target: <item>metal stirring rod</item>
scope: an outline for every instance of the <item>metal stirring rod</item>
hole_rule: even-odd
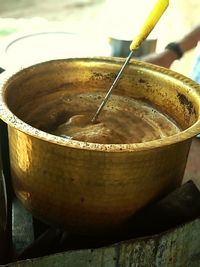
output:
[[[92,119],[92,123],[94,123],[96,120],[98,116],[107,102],[113,90],[116,86],[118,82],[118,81],[122,75],[131,58],[134,51],[132,50],[129,55],[126,59],[126,60],[118,74],[112,85],[108,91],[104,99],[100,105],[96,113]]]
[[[168,6],[169,4],[169,0],[157,0],[154,6],[146,20],[138,35],[136,37],[132,42],[130,46],[131,51],[126,59],[117,76],[107,93],[103,100],[94,116],[91,121],[93,123],[96,121],[100,113],[107,102],[113,90],[117,85],[119,80],[128,64],[133,54],[134,50],[138,49],[143,41],[145,40],[155,26],[162,15]]]

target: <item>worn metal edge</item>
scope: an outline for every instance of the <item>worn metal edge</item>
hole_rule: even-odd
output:
[[[90,267],[94,266],[109,267],[124,267],[129,266],[133,267],[152,266],[158,267],[163,266],[174,266],[172,267],[181,266],[193,266],[191,267],[200,266],[200,218],[197,219],[161,234],[147,237],[129,240],[117,243],[109,246],[96,249],[90,249],[70,251],[59,253],[48,256],[21,261],[0,266],[10,267],[19,266],[17,267],[47,266],[58,267],[71,266],[80,267],[78,266]]]

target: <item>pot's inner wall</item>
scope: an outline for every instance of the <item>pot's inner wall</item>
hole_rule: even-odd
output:
[[[81,60],[73,59],[71,60],[63,60],[50,62],[38,65],[22,71],[11,78],[6,85],[6,99],[9,109],[22,120],[31,125],[37,128],[44,129],[53,129],[65,121],[65,110],[67,106],[67,101],[62,100],[67,99],[73,95],[87,92],[106,92],[112,83],[122,64],[104,60]],[[185,129],[192,125],[197,119],[197,102],[191,92],[189,86],[175,78],[161,72],[142,67],[142,65],[130,64],[126,70],[113,94],[116,94],[146,101],[170,117],[183,129]]]

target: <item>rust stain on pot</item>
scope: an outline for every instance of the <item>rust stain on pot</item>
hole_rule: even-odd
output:
[[[179,101],[181,104],[182,105],[186,107],[189,113],[190,114],[195,113],[196,115],[196,112],[191,101],[188,100],[186,96],[180,93],[178,93],[177,96],[179,100]]]

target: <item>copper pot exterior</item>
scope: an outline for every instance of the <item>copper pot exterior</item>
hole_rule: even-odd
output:
[[[105,145],[86,143],[60,138],[37,129],[37,125],[48,119],[48,110],[49,106],[56,112],[59,108],[57,101],[63,94],[71,95],[75,92],[91,90],[92,91],[106,91],[122,63],[121,59],[105,58],[94,58],[90,59],[72,59],[52,61],[36,65],[11,76],[3,85],[1,91],[1,118],[8,123],[11,170],[13,185],[16,194],[26,207],[37,217],[51,224],[61,225],[70,230],[83,232],[104,231],[119,227],[132,215],[150,202],[168,192],[180,184],[183,176],[192,137],[200,131],[199,115],[200,101],[199,86],[188,79],[174,72],[148,64],[132,61],[124,77],[121,81],[115,93],[137,98],[147,99],[174,118],[185,130],[175,136],[142,144],[116,145]],[[36,110],[43,105],[46,105],[46,109]]]

